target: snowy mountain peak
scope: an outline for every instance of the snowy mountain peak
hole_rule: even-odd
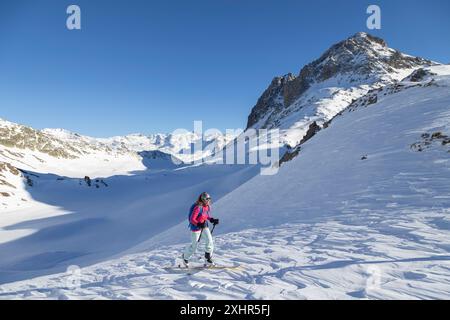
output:
[[[402,69],[414,67],[421,65],[427,65],[431,62],[418,57],[408,56],[394,49],[388,47],[386,42],[382,39],[363,32],[360,32],[349,38],[334,45],[329,49],[317,60],[310,65],[316,67],[329,68],[329,72],[322,73],[322,80],[339,72],[344,73],[350,71],[345,67],[351,67],[353,72],[364,74],[372,72],[395,72],[395,69]]]
[[[65,129],[58,128],[52,129],[54,128],[47,128],[40,131],[44,133],[62,138],[66,138],[79,137],[80,135],[78,134]]]
[[[18,124],[11,122],[2,118],[0,118],[0,128],[5,128],[10,127],[8,128],[20,126]]]
[[[386,42],[381,38],[371,35],[365,32],[359,32],[345,40],[341,42],[350,41],[355,41],[361,43],[365,43],[371,45],[375,43],[385,47],[388,47]]]
[[[295,131],[285,132],[283,139],[284,143],[292,146],[297,144],[301,141],[309,126],[315,121],[320,125],[329,120],[349,105],[352,101],[364,95],[371,89],[395,82],[404,78],[416,69],[425,66],[433,65],[431,61],[407,55],[388,47],[384,40],[360,31],[351,37],[333,45],[318,59],[304,66],[297,76],[290,74],[280,77],[275,77],[260,98],[252,110],[248,118],[247,128],[279,128],[284,130],[295,129]]]

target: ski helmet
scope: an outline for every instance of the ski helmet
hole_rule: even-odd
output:
[[[206,203],[209,200],[211,200],[211,198],[209,194],[205,192],[203,192],[199,197],[199,201],[204,202],[202,203]]]

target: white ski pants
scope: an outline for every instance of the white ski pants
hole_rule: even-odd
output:
[[[204,228],[202,234],[201,231],[191,232],[191,245],[187,246],[184,252],[184,259],[189,260],[193,254],[195,254],[196,251],[199,243],[199,238],[201,233],[201,238],[200,242],[205,242],[205,252],[212,254],[214,250],[214,245],[212,236],[211,232],[208,228]]]

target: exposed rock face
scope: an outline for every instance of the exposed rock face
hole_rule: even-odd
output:
[[[431,148],[434,145],[441,145],[442,147],[446,147],[450,142],[450,137],[446,135],[441,132],[435,132],[433,133],[425,133],[421,135],[421,141],[416,142],[414,143],[410,146],[411,150],[419,152],[421,152]],[[450,152],[450,149],[447,151]]]
[[[389,80],[389,75],[403,69],[409,69],[432,64],[431,62],[421,58],[405,55],[393,49],[388,48],[384,40],[365,33],[359,33],[332,46],[320,58],[305,66],[296,77],[291,74],[281,77],[276,77],[260,98],[248,117],[247,128],[276,128],[281,117],[286,116],[286,110],[308,90],[315,84],[322,83],[333,78],[355,85],[366,84],[370,85],[382,80]]]
[[[129,152],[126,148],[113,150],[107,145],[99,142],[84,138],[74,133],[66,133],[66,136],[59,134],[63,139],[55,135],[54,132],[46,130],[41,131],[22,125],[10,122],[0,119],[0,145],[9,148],[13,148],[36,151],[47,154],[56,158],[69,159],[73,159],[78,158],[86,154],[91,154],[100,151],[107,153],[123,154]],[[15,156],[21,158],[20,154],[16,152]],[[8,150],[10,154],[13,152]]]
[[[273,110],[275,111],[280,110],[284,107],[284,98],[285,92],[288,88],[287,84],[293,81],[296,77],[291,74],[289,74],[282,77],[275,77],[269,86],[262,95],[259,99],[248,118],[248,122],[247,127],[248,128],[254,125],[270,111]]]
[[[16,190],[16,186],[15,186],[8,181],[7,180],[7,174],[11,174],[15,176],[20,176],[21,174],[19,170],[10,164],[4,162],[0,162],[0,187],[3,186],[9,187]]]
[[[145,151],[139,152],[139,156],[140,155],[144,158],[155,160],[159,160],[157,159],[171,161],[172,157],[170,154],[165,153],[158,150],[154,150],[152,151]]]
[[[313,137],[317,132],[321,130],[321,127],[316,124],[318,123],[314,122],[310,125],[310,126],[306,134],[303,138],[301,142],[300,141],[300,145],[304,143]]]
[[[309,140],[314,136],[321,130],[321,129],[320,125],[319,127],[316,122],[313,122],[309,127],[309,128],[306,134],[303,138],[301,142],[293,149],[287,150],[281,158],[279,163],[280,167],[283,163],[290,161],[296,157],[300,153],[301,149],[301,145]]]
[[[91,187],[92,181],[90,177],[89,176],[85,176],[84,179],[85,182],[87,186]]]
[[[2,172],[4,172],[8,171],[12,174],[17,176],[20,175],[20,171],[16,168],[11,165],[11,164],[3,162],[0,162],[0,176]]]
[[[436,75],[428,70],[426,70],[422,68],[415,70],[410,76],[405,79],[412,82],[419,82],[423,81],[426,77],[430,77]]]
[[[71,146],[55,139],[37,130],[24,126],[10,123],[3,121],[0,126],[0,145],[12,148],[36,150],[37,151],[48,154],[55,157],[62,158],[73,158],[80,154],[80,152]]]

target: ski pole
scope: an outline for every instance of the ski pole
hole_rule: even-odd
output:
[[[197,242],[199,243],[201,239],[203,231],[203,229],[202,227],[201,232],[199,238]]]
[[[200,242],[203,231],[203,229],[202,229],[198,240],[198,244]],[[215,228],[216,224],[214,224],[212,229],[211,232],[211,236]]]

